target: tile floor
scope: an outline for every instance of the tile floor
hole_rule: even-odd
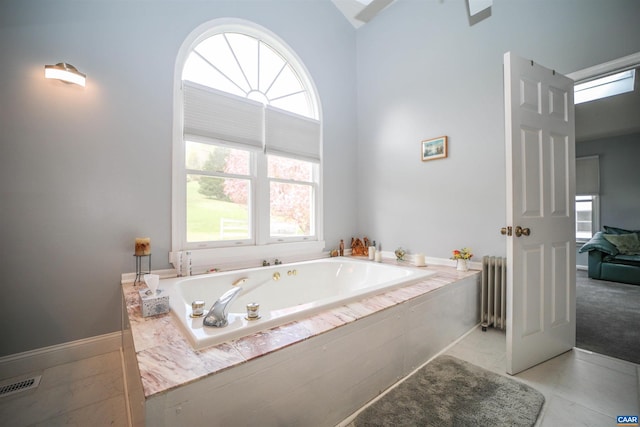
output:
[[[639,394],[639,365],[575,349],[519,374],[515,378],[533,386],[545,395],[546,401],[538,421],[537,426],[616,426],[615,415],[638,415],[640,411]],[[127,421],[120,351],[116,351],[76,362],[57,366],[35,373],[43,375],[40,386],[35,389],[0,398],[0,424],[13,427],[28,426],[127,426]],[[483,332],[478,327],[449,349],[447,353],[498,373],[504,374],[506,361],[504,333],[493,329]]]
[[[42,376],[39,387],[6,396],[0,398],[0,425],[10,427],[34,426],[41,427],[69,426],[86,427],[114,426],[123,427],[128,425],[124,391],[124,386],[120,351],[115,351],[106,354],[52,367],[32,374]],[[18,380],[30,376],[26,374],[16,378]],[[1,383],[6,384],[4,378]]]
[[[515,379],[525,382],[545,395],[545,403],[536,425],[543,427],[570,426],[616,426],[616,415],[638,415],[640,411],[640,365],[577,349],[575,349],[516,375]],[[506,363],[506,340],[504,332],[491,328],[484,332],[478,327],[446,352],[446,353],[475,364],[489,370],[505,375]]]

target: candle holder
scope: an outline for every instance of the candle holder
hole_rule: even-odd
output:
[[[151,255],[150,253],[146,255],[133,255],[136,259],[136,276],[134,281],[134,285],[138,283],[142,283],[143,276],[146,274],[151,274]],[[142,271],[143,258],[148,257],[148,264],[147,271]]]

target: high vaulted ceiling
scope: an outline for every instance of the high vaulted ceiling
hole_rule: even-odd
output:
[[[334,4],[345,16],[350,23],[356,28],[358,28],[368,22],[384,9],[397,0],[331,0]]]

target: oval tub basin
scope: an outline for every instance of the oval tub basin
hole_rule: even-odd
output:
[[[427,270],[342,257],[337,257],[266,267],[262,267],[196,276],[162,280],[159,287],[169,294],[171,310],[194,348],[199,349],[235,339],[309,316],[314,313],[387,291],[393,288],[418,282],[436,273]],[[243,278],[248,279],[241,285],[242,291],[229,308],[228,325],[220,328],[203,326],[203,317],[193,319],[191,305],[194,300],[205,300],[205,314],[219,297],[231,288],[233,283]],[[248,321],[246,307],[248,303],[258,303],[260,307],[260,319]]]

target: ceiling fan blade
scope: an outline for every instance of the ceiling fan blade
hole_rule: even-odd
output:
[[[374,0],[370,3],[355,16],[355,19],[366,23],[375,17],[377,13],[394,1],[395,0]]]

